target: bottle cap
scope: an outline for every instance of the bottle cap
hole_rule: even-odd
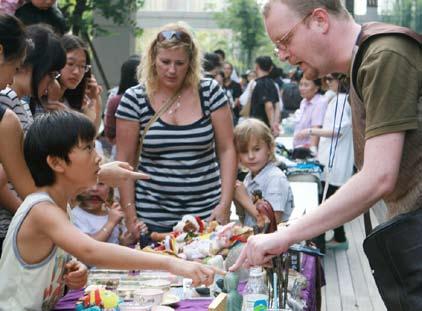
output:
[[[261,276],[263,274],[262,267],[254,267],[250,268],[250,276]]]

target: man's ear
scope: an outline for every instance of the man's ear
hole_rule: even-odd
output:
[[[48,155],[47,158],[47,163],[54,172],[63,173],[66,164],[65,160],[55,156]]]

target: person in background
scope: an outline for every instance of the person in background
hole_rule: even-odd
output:
[[[48,103],[49,109],[65,109],[69,108],[84,113],[93,122],[98,130],[101,121],[102,105],[101,95],[102,89],[98,84],[91,72],[90,56],[86,44],[77,36],[67,34],[62,37],[61,41],[66,53],[66,63],[60,72],[60,76],[58,80],[59,84],[59,88],[55,85],[50,86],[48,97]]]
[[[293,144],[294,148],[299,147],[305,147],[311,149],[312,152],[316,153],[319,142],[319,137],[311,135],[313,129],[317,129],[322,127],[323,122],[328,102],[326,98],[321,93],[321,79],[309,80],[303,77],[300,82],[299,89],[303,99],[300,106],[299,122],[295,125]],[[308,133],[303,132],[304,128],[308,129]]]
[[[16,10],[22,5],[26,2],[23,0],[4,0],[0,2],[0,13],[14,15]]]
[[[350,179],[353,173],[353,162],[354,164],[353,149],[352,120],[351,109],[348,100],[348,94],[349,85],[347,79],[340,80],[340,75],[334,73],[327,75],[324,79],[329,87],[328,92],[335,96],[331,96],[325,114],[322,128],[307,128],[302,130],[303,136],[309,136],[310,130],[312,136],[316,136],[320,138],[317,158],[320,163],[324,165],[324,171],[321,177],[322,184],[321,188],[325,190],[325,184],[328,183],[326,198],[327,199],[332,195],[344,184]],[[325,244],[325,233],[314,239],[321,251],[325,253],[325,248],[330,249],[340,249],[347,250],[348,244],[345,233],[344,226],[340,226],[334,229],[334,237]],[[320,203],[322,203],[324,191],[319,196]]]
[[[140,63],[140,56],[134,55],[127,60],[122,64],[121,71],[120,80],[117,93],[116,95],[111,97],[107,103],[105,116],[104,123],[104,132],[110,143],[115,147],[116,129],[116,119],[115,115],[117,108],[124,93],[127,89],[138,84],[139,83],[136,76],[136,72],[138,67]],[[115,154],[114,150],[111,154]]]
[[[289,117],[289,115],[293,113],[300,108],[300,104],[302,100],[302,97],[299,90],[299,83],[302,77],[302,73],[300,69],[296,68],[289,71],[289,78],[283,85],[281,91],[281,97],[283,104],[282,115],[282,119]]]
[[[256,118],[262,120],[271,130],[275,137],[279,135],[280,112],[279,99],[279,94],[273,80],[268,76],[273,67],[273,62],[269,56],[260,56],[255,59],[257,78],[255,80],[255,86],[253,89],[251,97],[251,102],[250,117]]]
[[[274,152],[275,144],[274,139],[270,130],[262,121],[253,118],[249,118],[237,125],[234,131],[234,139],[236,149],[241,165],[249,170],[243,182],[237,181],[234,193],[234,202],[246,211],[244,221],[244,225],[252,227],[262,219],[252,201],[252,194],[257,190],[261,191],[263,199],[269,202],[274,212],[275,218],[277,223],[288,220],[293,208],[293,195],[288,181],[284,173],[274,164],[275,160]]]
[[[220,59],[220,63],[222,63],[222,64],[226,61],[226,57],[225,53],[222,49],[218,49],[213,52],[214,53],[218,55]],[[240,83],[240,79],[235,69],[233,68],[230,78],[232,80],[236,82],[236,83]]]
[[[231,79],[231,75],[232,75],[234,69],[232,64],[228,62],[224,62],[223,65],[224,79],[223,88],[229,92],[230,92],[231,96],[233,100],[232,103],[233,121],[234,125],[236,125],[239,119],[240,115],[239,115],[241,107],[240,104],[239,97],[241,96],[242,92],[241,87],[239,83]]]
[[[51,26],[55,33],[59,35],[64,35],[67,31],[67,27],[65,19],[61,11],[56,5],[56,0],[31,0],[28,1],[16,10],[15,15],[17,17],[26,25],[41,24],[46,24]]]
[[[30,193],[35,189],[35,187],[25,163],[21,149],[23,134],[19,120],[15,113],[0,103],[0,205],[0,255],[1,257],[3,241],[6,235],[12,214],[20,203],[18,197],[10,191],[7,183],[9,179],[15,186],[18,193],[23,197]],[[19,71],[24,60],[27,48],[27,39],[23,24],[14,16],[6,14],[0,14],[0,89],[3,89],[12,84],[17,70]]]
[[[215,78],[216,75],[220,72],[221,72],[222,67],[222,63],[220,62],[220,58],[217,54],[213,53],[205,53],[203,57],[203,65],[202,63],[205,78]]]
[[[20,126],[15,133],[20,137],[26,133],[33,121],[33,117],[29,107],[28,103],[21,99],[26,96],[31,96],[34,94],[44,94],[49,85],[55,82],[54,78],[57,74],[57,70],[63,66],[64,60],[64,54],[57,38],[51,33],[50,29],[39,25],[27,26],[27,37],[31,43],[27,45],[25,58],[21,65],[16,67],[17,69],[12,83],[0,92],[0,105],[8,108],[15,113],[19,120]],[[23,158],[20,145],[22,137],[18,139],[13,136],[9,136],[7,140],[8,146],[7,150],[13,158],[9,161],[12,166],[6,163],[6,168],[9,172],[11,183],[7,183],[8,179],[6,172],[0,167],[1,173],[4,179],[0,192],[0,197],[3,198],[0,202],[0,238],[4,239],[12,217],[21,203],[21,201],[34,185],[32,179],[27,170]],[[22,187],[29,189],[22,193]],[[13,174],[19,174],[16,178]],[[19,193],[14,192],[15,188]]]
[[[140,79],[141,84],[128,89],[122,97],[116,115],[116,133],[117,159],[129,161],[134,167],[139,160],[138,169],[152,176],[149,181],[128,184],[120,188],[121,204],[126,214],[126,220],[129,230],[140,217],[147,225],[150,231],[165,232],[172,231],[173,227],[184,215],[191,214],[205,219],[216,220],[223,224],[228,223],[236,170],[236,154],[233,142],[232,116],[228,102],[223,90],[214,79],[201,78],[201,62],[197,42],[184,23],[165,25],[152,40],[141,63]],[[137,147],[141,136],[143,141],[143,147],[137,154]],[[147,124],[150,129],[145,133]],[[160,116],[156,114],[161,110]]]

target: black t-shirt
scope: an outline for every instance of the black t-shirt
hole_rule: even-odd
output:
[[[46,10],[42,10],[35,7],[30,1],[17,10],[14,15],[21,20],[25,25],[31,25],[40,23],[50,25],[57,34],[62,35],[67,31],[66,23],[64,18],[61,12],[57,7],[53,6]]]
[[[267,76],[255,79],[256,83],[253,91],[251,99],[251,111],[250,116],[261,120],[265,123],[270,127],[270,124],[265,111],[265,103],[269,102],[273,102],[273,108],[279,101],[279,97],[278,92],[273,80]]]
[[[235,100],[240,97],[242,92],[241,89],[240,84],[232,80],[231,79],[230,84],[224,86],[224,89],[228,90],[231,94],[234,100]]]

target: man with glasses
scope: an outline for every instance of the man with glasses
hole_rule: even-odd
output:
[[[388,310],[422,310],[422,274],[420,237],[422,233],[422,156],[422,69],[421,36],[409,29],[380,23],[357,24],[344,7],[340,0],[268,0],[263,11],[266,29],[271,40],[275,43],[280,59],[299,66],[307,79],[315,79],[333,72],[348,74],[351,78],[350,101],[353,117],[355,161],[360,171],[317,209],[311,211],[282,231],[263,236],[259,235],[250,238],[234,269],[245,261],[250,265],[262,264],[275,255],[285,251],[294,243],[312,238],[328,230],[339,226],[365,212],[381,198],[387,205],[389,219],[381,231],[378,227],[366,240],[364,246],[378,287]]]

